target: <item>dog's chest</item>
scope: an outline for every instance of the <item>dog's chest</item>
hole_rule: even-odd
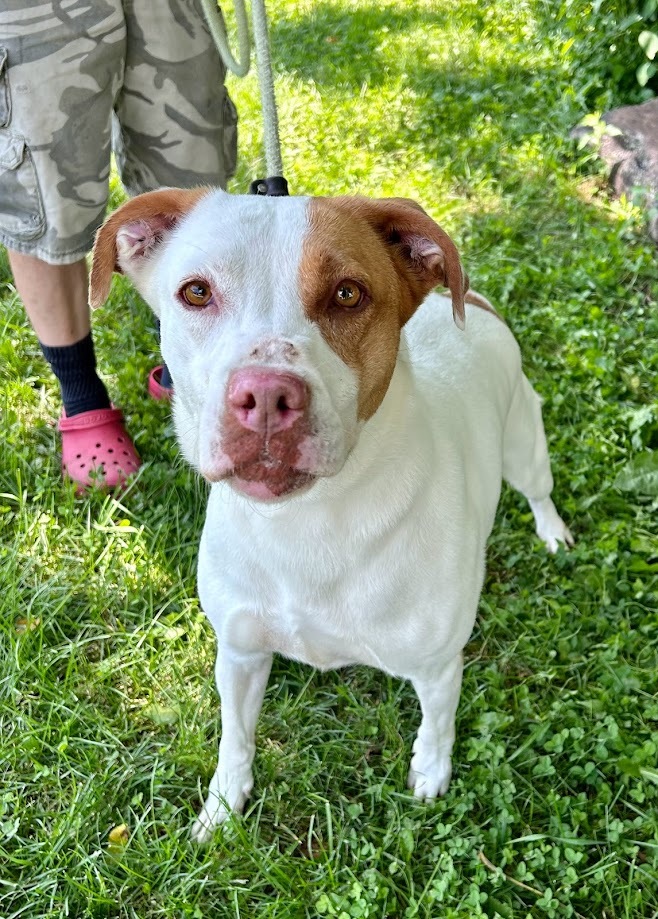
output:
[[[266,524],[253,525],[245,540],[245,522],[227,512],[217,516],[219,491],[212,500],[200,552],[199,585],[202,604],[220,639],[243,652],[266,651],[280,654],[324,670],[352,664],[365,664],[399,676],[418,669],[420,660],[433,658],[466,639],[473,622],[467,610],[473,609],[481,580],[482,562],[474,540],[450,539],[450,553],[442,551],[440,535],[421,508],[359,552],[357,525],[336,527],[332,532],[315,533],[315,539],[301,537],[304,521],[297,518],[287,526],[287,537],[263,539]]]
[[[200,558],[199,588],[203,606],[218,633],[227,642],[242,651],[262,650],[279,654],[323,670],[359,663],[396,673],[400,642],[392,641],[390,633],[398,620],[396,592],[385,569],[368,570],[363,561],[351,570],[323,571],[324,577],[301,557],[293,572],[276,563],[271,554],[265,566],[253,557],[249,566],[229,566],[232,570],[249,568],[249,578],[233,578],[226,568],[219,572],[213,562],[218,556],[210,547],[213,541],[203,542]]]
[[[288,612],[287,616],[268,616],[264,623],[267,643],[271,651],[323,670],[333,669],[355,663],[361,663],[376,666],[381,666],[378,656],[372,652],[362,638],[357,638],[351,630],[338,628],[336,623],[330,623],[325,616],[314,617],[312,611],[296,616]]]

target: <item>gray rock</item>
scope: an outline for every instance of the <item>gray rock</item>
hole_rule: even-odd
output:
[[[617,195],[623,194],[646,211],[650,235],[658,242],[658,97],[640,105],[622,107],[603,114],[603,120],[617,129],[620,133],[612,135],[605,133],[600,137],[599,154],[610,168],[610,182]],[[588,135],[595,137],[599,133],[590,128],[577,127],[571,134],[576,138]]]

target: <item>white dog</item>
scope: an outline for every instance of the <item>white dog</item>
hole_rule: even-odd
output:
[[[409,784],[418,798],[431,799],[448,789],[465,644],[471,634],[484,575],[486,542],[492,527],[503,477],[529,499],[539,535],[551,551],[573,540],[549,496],[553,486],[539,400],[522,372],[518,346],[509,330],[483,297],[471,293],[452,240],[412,201],[392,199],[231,196],[219,190],[168,190],[141,195],[121,207],[98,232],[91,278],[91,306],[99,306],[108,295],[113,269],[129,276],[160,318],[163,354],[175,381],[174,419],[184,455],[212,485],[199,558],[199,597],[217,635],[216,679],[223,709],[218,765],[192,835],[203,842],[229,813],[241,811],[251,790],[256,727],[274,651],[325,670],[359,662],[413,681],[423,715],[411,758]],[[430,292],[438,285],[449,288],[452,299]]]

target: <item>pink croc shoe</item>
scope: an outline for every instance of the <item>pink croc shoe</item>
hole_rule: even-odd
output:
[[[173,389],[162,385],[161,382],[161,377],[163,366],[159,365],[152,369],[149,375],[148,382],[148,392],[153,399],[160,401],[171,400],[173,393]]]
[[[142,463],[124,426],[122,413],[118,408],[112,408],[88,411],[69,417],[63,414],[59,422],[59,429],[62,435],[62,468],[64,476],[74,481],[80,493],[89,487],[111,489],[124,484],[129,476],[136,472]]]

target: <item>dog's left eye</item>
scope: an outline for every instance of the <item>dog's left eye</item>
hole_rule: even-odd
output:
[[[339,283],[333,295],[333,303],[339,307],[353,308],[358,307],[363,302],[364,294],[360,286],[353,281],[346,280]]]
[[[182,299],[189,305],[195,307],[203,307],[207,305],[212,298],[212,292],[208,284],[202,281],[194,280],[185,285],[180,292]]]

